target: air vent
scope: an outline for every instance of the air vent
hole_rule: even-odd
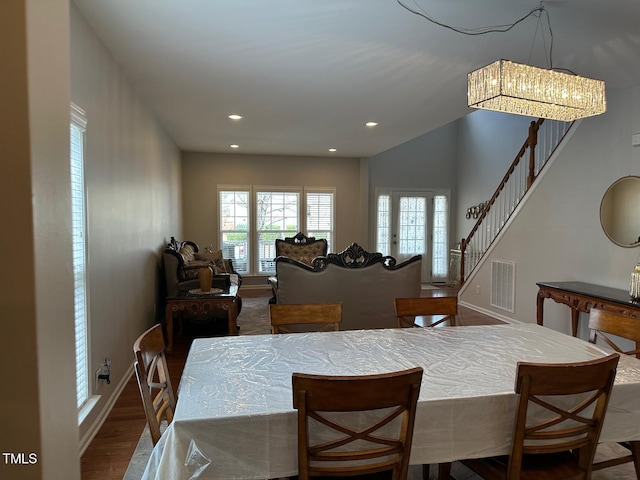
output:
[[[492,306],[514,313],[515,285],[515,262],[510,262],[497,260],[493,260],[491,266],[492,283],[491,284],[491,306]]]

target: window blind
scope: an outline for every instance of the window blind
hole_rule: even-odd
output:
[[[77,405],[79,410],[89,398],[88,347],[87,283],[86,278],[86,225],[85,202],[84,163],[84,137],[87,123],[84,113],[79,107],[72,105],[70,131],[71,195],[72,241],[74,284],[75,341]]]

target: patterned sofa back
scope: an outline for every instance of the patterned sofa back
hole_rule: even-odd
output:
[[[421,277],[422,257],[418,255],[398,265],[393,257],[385,257],[378,253],[368,253],[355,243],[342,252],[316,258],[311,266],[285,257],[277,257],[276,262],[277,285],[275,291],[275,303],[280,304],[313,303],[335,303],[339,302],[343,304],[343,319],[341,329],[346,330],[377,328],[394,328],[396,324],[394,309],[394,298],[399,297],[419,297],[421,290]]]

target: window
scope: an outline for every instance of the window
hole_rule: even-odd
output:
[[[390,207],[390,195],[384,194],[378,195],[377,212],[377,251],[385,255],[389,255],[390,251],[390,218],[391,214]]]
[[[86,225],[85,202],[84,163],[84,138],[87,124],[84,112],[78,107],[72,104],[71,109],[70,140],[71,186],[72,247],[73,257],[74,292],[76,367],[77,403],[78,409],[82,408],[89,397],[88,348],[88,303],[86,273]]]
[[[256,195],[257,221],[256,229],[258,238],[258,273],[269,273],[275,271],[274,259],[275,253],[275,240],[295,235],[299,230],[299,192],[271,191],[258,191]]]
[[[329,252],[333,251],[332,247],[334,218],[334,191],[314,191],[308,190],[305,192],[306,210],[306,227],[307,235],[311,237],[326,239]]]
[[[448,247],[447,223],[448,213],[448,197],[444,195],[435,195],[433,200],[434,206],[433,218],[432,253],[432,282],[445,282],[448,275]]]
[[[304,197],[301,189],[283,188],[219,187],[220,209],[220,238],[224,257],[232,259],[235,269],[240,273],[250,273],[267,274],[275,272],[275,240],[293,236],[304,229],[306,235],[327,239],[329,247],[333,239],[334,190],[325,188],[304,189]]]
[[[220,201],[220,241],[224,258],[232,259],[235,270],[240,273],[249,273],[248,259],[249,251],[249,204],[250,190],[239,190],[220,191],[219,197]]]

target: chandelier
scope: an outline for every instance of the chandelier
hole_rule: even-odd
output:
[[[578,119],[600,114],[606,112],[605,85],[603,81],[579,76],[554,70],[535,67],[506,60],[499,60],[468,74],[468,107],[498,111],[508,113],[570,122]]]

